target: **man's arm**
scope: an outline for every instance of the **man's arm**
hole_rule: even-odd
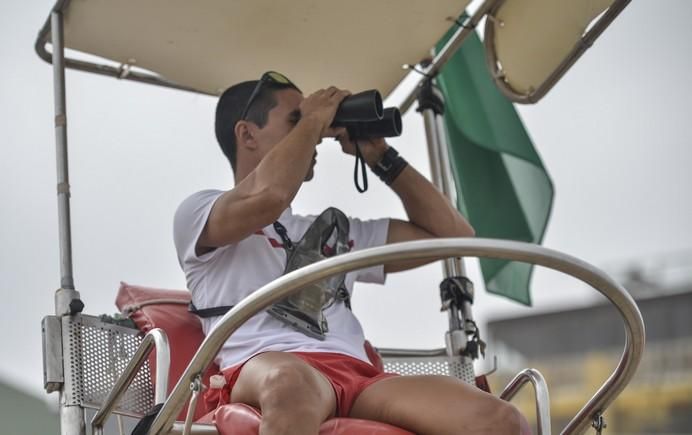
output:
[[[392,243],[438,237],[472,237],[475,233],[468,221],[462,216],[445,196],[429,181],[410,165],[407,165],[390,186],[401,199],[409,220],[405,221],[391,218],[387,239],[387,243]],[[388,146],[383,139],[358,141],[363,155],[367,164],[372,167],[380,161]],[[399,262],[385,265],[385,273],[401,271],[417,267],[430,261],[417,261]],[[343,137],[341,142],[343,151],[351,155],[354,151],[352,143]]]
[[[254,170],[233,188],[220,196],[214,204],[204,229],[197,243],[196,248],[198,255],[218,247],[238,242],[252,234],[257,230],[274,222],[289,205],[297,193],[309,169],[316,146],[327,132],[339,103],[349,93],[332,87],[315,93],[305,99],[300,107],[302,115],[295,127],[268,152]]]

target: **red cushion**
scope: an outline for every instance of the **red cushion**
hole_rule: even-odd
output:
[[[214,414],[214,421],[220,435],[258,435],[261,415],[255,408],[242,404],[231,404],[219,407]],[[411,432],[383,423],[358,419],[346,418],[334,418],[323,423],[320,428],[320,435],[360,435],[364,434],[379,435],[412,435]]]
[[[170,393],[204,339],[204,335],[198,318],[186,310],[191,297],[189,291],[171,290],[165,290],[131,285],[121,282],[116,301],[116,305],[123,313],[127,313],[141,331],[146,332],[154,328],[160,328],[164,330],[169,340],[171,361],[169,375],[168,392]],[[219,372],[219,367],[213,363],[205,373],[203,379],[204,385],[209,385],[208,377]],[[194,417],[196,421],[205,414],[204,401],[199,400]],[[138,308],[141,303],[159,299],[177,301],[181,303],[158,303]],[[149,361],[153,377],[156,369],[153,354]],[[178,416],[178,420],[185,420],[187,405]]]

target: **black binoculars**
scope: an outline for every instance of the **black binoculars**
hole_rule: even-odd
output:
[[[402,123],[400,111],[396,108],[383,108],[382,98],[378,90],[368,90],[345,98],[340,105],[335,115],[332,127],[346,127],[351,140],[387,137],[395,137],[401,135],[402,129]]]

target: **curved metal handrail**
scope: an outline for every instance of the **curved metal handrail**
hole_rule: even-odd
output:
[[[569,274],[594,287],[616,306],[625,324],[626,340],[623,354],[615,370],[594,395],[584,406],[561,433],[565,434],[580,433],[590,425],[590,420],[599,415],[624,388],[635,373],[643,352],[645,337],[643,319],[634,301],[624,288],[600,270],[576,258],[541,246],[520,242],[486,239],[465,238],[424,240],[394,244],[362,250],[330,258],[289,273],[269,283],[244,299],[221,318],[214,329],[205,339],[176,385],[151,427],[151,434],[168,433],[176,416],[191,393],[189,386],[196,376],[204,371],[232,333],[255,314],[306,285],[320,281],[333,275],[385,263],[405,260],[428,259],[441,259],[451,257],[488,257],[536,264]]]

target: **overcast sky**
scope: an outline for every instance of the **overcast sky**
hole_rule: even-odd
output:
[[[692,158],[689,101],[691,97],[692,3],[684,0],[634,1],[548,96],[537,105],[518,109],[555,183],[556,197],[545,245],[605,267],[692,251],[692,200]],[[232,177],[213,137],[213,98],[70,71],[67,75],[74,264],[75,282],[90,314],[115,312],[113,303],[119,281],[152,286],[183,289],[186,283],[177,263],[172,240],[172,216],[181,199],[201,188],[229,188]],[[53,292],[60,284],[58,251],[52,72],[33,52],[34,39],[54,3],[50,0],[3,1],[0,7],[0,59],[0,128],[4,144],[0,148],[0,286],[2,297],[0,379],[39,393],[42,388],[40,318],[54,311]],[[439,313],[438,283],[441,278],[440,265],[431,265],[408,274],[390,276],[387,287],[359,287],[353,303],[370,339],[379,346],[442,347],[447,315]],[[369,193],[359,196],[352,184],[353,161],[331,143],[321,145],[315,180],[301,190],[293,206],[299,212],[316,212],[332,204],[360,217],[404,216],[399,200],[373,177]],[[571,279],[539,269],[532,285],[536,311],[591,302],[595,293]],[[391,141],[408,160],[425,174],[429,173],[419,116],[412,112],[405,117],[404,137]],[[476,313],[481,320],[506,315],[524,315],[532,311],[479,291]],[[470,263],[470,275],[481,285],[474,261]]]

